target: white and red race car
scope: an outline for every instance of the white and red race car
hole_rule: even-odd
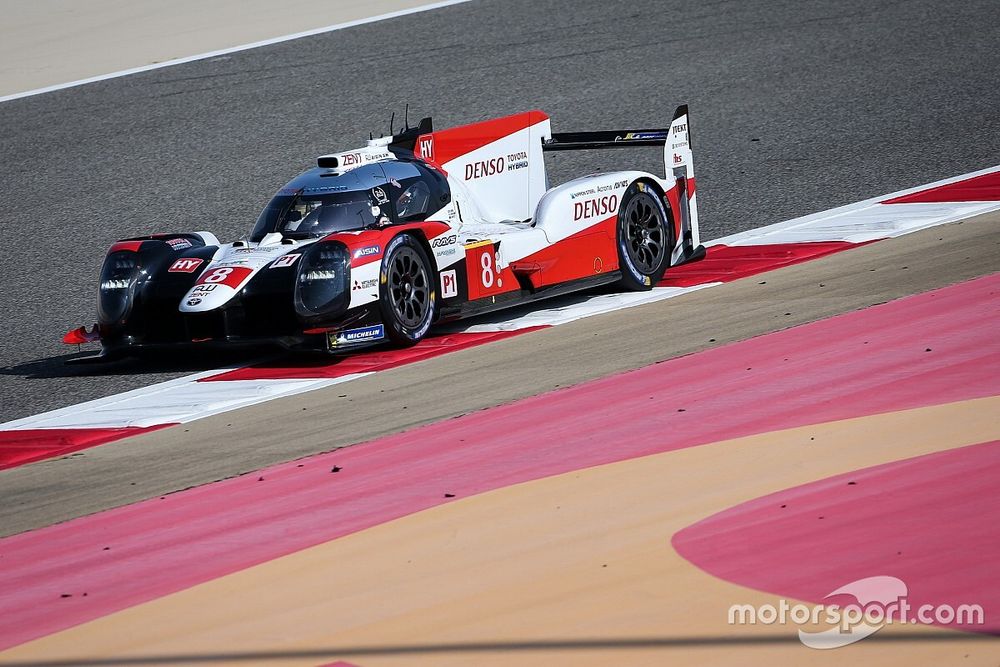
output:
[[[687,107],[680,106],[667,129],[551,133],[549,116],[538,110],[434,132],[430,118],[393,136],[370,140],[364,148],[319,157],[318,166],[297,176],[274,196],[245,240],[222,244],[211,232],[161,234],[115,242],[105,259],[100,280],[97,326],[70,331],[65,342],[102,341],[102,358],[168,346],[273,343],[289,349],[337,351],[387,342],[405,346],[420,341],[434,324],[612,282],[629,291],[654,287],[670,266],[700,258],[694,172]],[[550,151],[637,147],[662,146],[665,165],[663,177],[639,170],[588,175],[549,189],[543,155]]]

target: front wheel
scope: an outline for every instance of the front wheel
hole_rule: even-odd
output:
[[[650,186],[642,182],[632,184],[625,193],[619,210],[617,236],[619,263],[622,276],[620,285],[627,290],[636,291],[649,290],[661,280],[669,264],[673,245],[673,229],[662,203]]]
[[[380,277],[380,292],[379,305],[387,338],[397,345],[408,346],[418,343],[426,334],[433,320],[436,303],[435,284],[427,255],[418,241],[410,235],[402,234],[391,241],[386,249]]]

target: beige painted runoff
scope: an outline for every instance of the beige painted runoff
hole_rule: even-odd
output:
[[[0,97],[228,48],[430,4],[429,0],[214,0],[4,0],[0,5]]]
[[[726,617],[731,604],[779,604],[776,596],[736,586],[705,573],[679,556],[670,545],[673,533],[723,509],[779,490],[866,467],[1000,438],[1000,397],[991,397],[767,433],[635,459],[520,484],[447,504],[362,531],[34,641],[0,655],[3,661],[50,661],[143,660],[143,664],[189,664],[183,656],[199,656],[193,664],[318,665],[340,660],[366,667],[405,665],[750,665],[996,665],[1000,657],[1000,640],[913,625],[887,627],[875,638],[831,651],[816,651],[798,643],[795,626],[730,626]],[[666,646],[629,645],[644,638],[659,638]]]

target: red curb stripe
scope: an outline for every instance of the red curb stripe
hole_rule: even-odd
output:
[[[880,203],[884,204],[927,203],[965,202],[980,201],[1000,201],[1000,171],[998,171],[976,177],[885,200]]]
[[[34,429],[0,431],[0,470],[11,468],[53,457],[62,456],[85,449],[174,425],[175,424],[162,424],[149,427],[91,428]]]
[[[200,382],[275,379],[332,379],[356,373],[376,372],[440,356],[449,353],[549,327],[536,326],[512,331],[473,333],[459,333],[428,337],[413,347],[398,349],[378,349],[353,353],[342,357],[315,359],[283,358],[276,362],[255,365],[201,379]]]
[[[838,241],[738,246],[716,245],[708,247],[706,257],[702,260],[669,269],[659,286],[687,287],[714,282],[727,282],[803,262],[864,245]]]

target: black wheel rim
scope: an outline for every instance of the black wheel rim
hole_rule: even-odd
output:
[[[624,213],[624,231],[626,251],[636,268],[643,274],[651,275],[658,269],[666,251],[665,228],[657,203],[648,195],[638,194],[630,200]]]
[[[428,274],[418,254],[410,248],[403,247],[392,256],[388,274],[388,289],[393,311],[399,323],[407,328],[415,328],[422,324],[430,307]]]

